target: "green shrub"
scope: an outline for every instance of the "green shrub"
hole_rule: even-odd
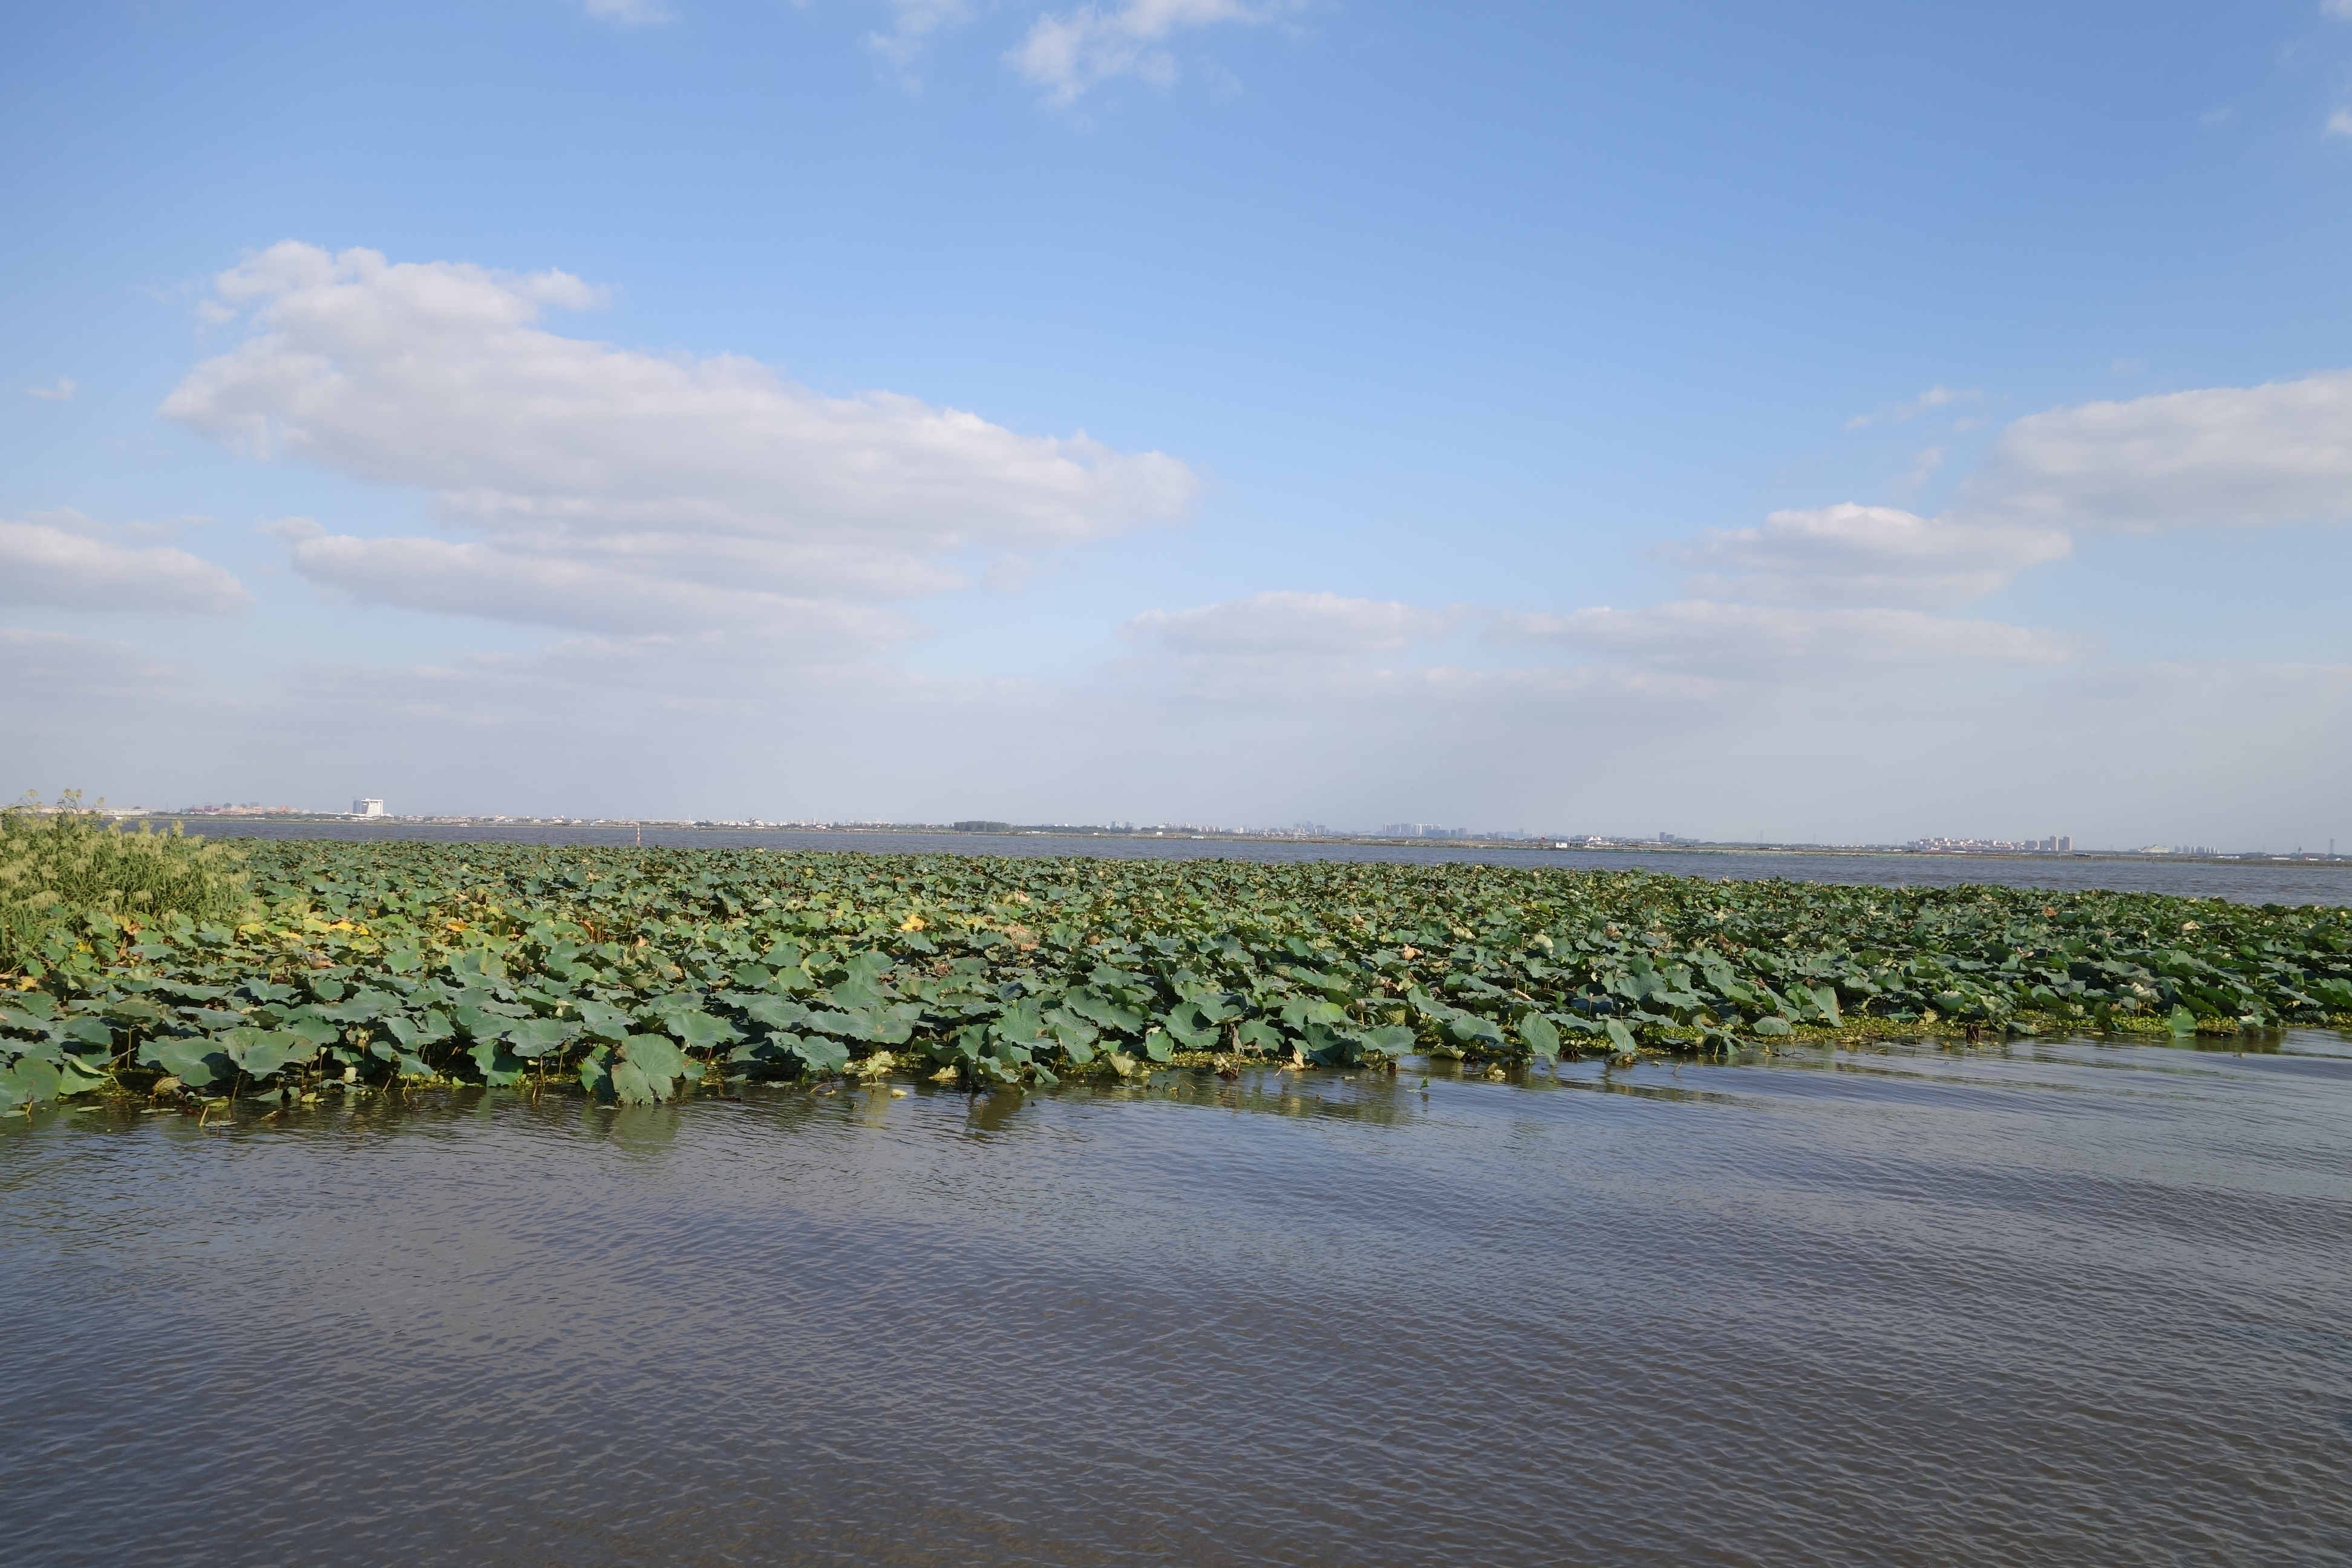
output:
[[[176,823],[169,833],[125,832],[95,811],[79,807],[79,792],[65,792],[55,809],[44,811],[30,802],[0,809],[0,973],[18,968],[49,935],[71,930],[93,913],[143,926],[177,915],[198,921],[233,917],[250,901],[242,854],[231,847],[184,836]]]

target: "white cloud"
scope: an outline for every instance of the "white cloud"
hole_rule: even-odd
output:
[[[0,522],[0,603],[84,610],[229,614],[247,608],[253,600],[237,579],[225,569],[174,547],[131,547],[106,540],[103,527],[74,513],[50,513],[35,520]]]
[[[517,277],[460,263],[393,264],[372,250],[328,251],[286,241],[220,276],[221,299],[256,309],[249,336],[234,351],[197,365],[163,405],[167,416],[256,453],[297,455],[372,480],[425,488],[443,525],[487,535],[503,555],[625,573],[642,584],[811,598],[930,594],[964,581],[954,556],[1072,544],[1185,516],[1200,486],[1185,464],[1160,453],[1121,454],[1085,436],[1033,437],[897,394],[821,396],[745,358],[672,359],[559,335],[535,324],[544,306],[591,306],[599,293],[560,271]]]
[[[1928,447],[1915,454],[1912,468],[1893,481],[1893,487],[1897,492],[1908,495],[1919,489],[1942,464],[1947,455],[1946,449],[1939,447]]]
[[[60,376],[57,382],[47,386],[30,387],[24,389],[28,395],[44,401],[63,402],[72,400],[79,389],[78,384],[70,378]]]
[[[1177,68],[1173,56],[1163,46],[1176,31],[1223,23],[1255,23],[1266,19],[1265,11],[1233,0],[1129,0],[1114,5],[1085,5],[1065,14],[1041,16],[1006,60],[1026,79],[1046,89],[1050,101],[1066,104],[1103,79],[1131,75],[1163,87],[1173,80]]]
[[[583,0],[584,9],[590,16],[625,26],[636,26],[669,20],[672,14],[656,0]]]
[[[2331,134],[2352,136],[2352,109],[2338,108],[2330,114],[2326,125],[2326,131]]]
[[[2145,531],[2169,527],[2352,519],[2352,373],[2338,372],[2249,388],[2213,388],[2047,411],[2015,421],[2000,432],[1947,512],[1930,519],[1893,508],[1849,504],[1773,512],[1760,528],[1711,531],[1669,551],[1701,572],[1684,584],[1693,596],[1799,604],[1953,605],[1997,590],[2025,570],[2071,554],[2070,529]],[[1944,458],[1944,449],[1929,447],[1896,488],[1917,488]]]
[[[1898,509],[1845,503],[1823,508],[1774,511],[1759,528],[1711,531],[1673,552],[1689,564],[1714,569],[1686,580],[1684,591],[1700,598],[1736,598],[1783,603],[1936,606],[1956,605],[1999,589],[2027,567],[2063,559],[2073,548],[2066,533],[2052,529],[1924,518]]]
[[[1979,469],[1961,486],[1954,517],[2021,524],[2142,531],[2175,527],[2352,519],[2352,373],[2331,372],[2292,382],[2198,390],[2053,410],[2017,420],[1996,436]]]
[[[2352,0],[2322,0],[2320,8],[2323,13],[2341,18],[2352,19]]]
[[[1121,637],[1182,658],[1231,658],[1295,661],[1354,658],[1373,653],[1396,651],[1411,644],[1443,636],[1460,623],[1462,612],[1432,611],[1400,603],[1349,598],[1331,594],[1279,591],[1175,611],[1153,610],[1132,617],[1119,627]]]
[[[362,538],[318,533],[289,539],[290,564],[306,579],[362,602],[623,635],[660,633],[679,628],[754,627],[792,644],[804,662],[874,657],[921,629],[895,612],[727,586],[644,578],[612,565],[508,552],[488,544],[425,538]]]
[[[1983,394],[1978,389],[1957,390],[1937,384],[1908,402],[1895,405],[1870,415],[1858,415],[1845,421],[1845,428],[1851,430],[1863,428],[1874,424],[1906,422],[1924,413],[1960,401],[1980,399]]]
[[[888,0],[895,17],[890,32],[868,34],[867,44],[903,72],[933,35],[945,27],[967,19],[971,11],[964,0]],[[917,85],[910,77],[906,79],[909,88]]]
[[[1680,670],[1726,680],[1757,680],[1841,671],[1865,679],[1894,666],[1932,666],[1951,669],[1990,665],[2063,663],[2090,651],[2081,639],[2053,631],[1985,621],[1948,619],[1901,609],[1809,609],[1685,600],[1631,610],[1595,607],[1558,615],[1519,615],[1500,618],[1495,635],[1510,639],[1555,641],[1664,669]]]
[[[60,692],[78,697],[101,697],[169,679],[174,675],[169,666],[130,643],[23,628],[0,627],[0,686],[17,695],[36,691]]]

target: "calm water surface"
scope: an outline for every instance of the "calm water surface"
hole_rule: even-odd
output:
[[[1338,860],[1431,864],[1469,862],[1618,870],[1636,868],[1673,875],[1754,879],[1776,878],[1869,886],[1945,887],[1972,883],[2060,889],[2105,889],[2218,898],[2250,903],[2352,905],[2352,858],[2326,861],[2273,859],[2223,862],[2170,859],[1848,853],[1587,850],[1297,841],[908,832],[646,828],[641,837],[646,846],[910,854],[949,853],[1020,857],[1088,856],[1110,858],[1223,858],[1263,862]],[[632,828],[532,826],[220,822],[187,818],[187,830],[213,837],[283,839],[475,841],[627,846],[639,840]]]
[[[1570,1068],[1521,1083],[1277,1076],[1015,1097],[784,1091],[617,1112],[498,1090],[423,1094],[204,1128],[183,1115],[55,1110],[0,1125],[0,1556],[11,1563],[954,1563],[2343,1564],[2352,1544],[2352,1041],[2306,1032],[2268,1056],[2075,1043],[1792,1054],[1736,1067]]]

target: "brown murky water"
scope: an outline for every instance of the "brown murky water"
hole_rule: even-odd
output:
[[[0,1557],[11,1563],[2338,1564],[2352,1552],[2352,1042],[2305,1033],[2271,1056],[2072,1043],[1788,1056],[1739,1067],[1572,1068],[1524,1083],[1267,1078],[1005,1099],[795,1092],[625,1112],[476,1091],[200,1129],[183,1116],[56,1110],[0,1125]]]

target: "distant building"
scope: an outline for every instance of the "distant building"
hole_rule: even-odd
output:
[[[383,802],[381,798],[363,797],[353,799],[350,814],[355,816],[374,817],[385,815]]]

